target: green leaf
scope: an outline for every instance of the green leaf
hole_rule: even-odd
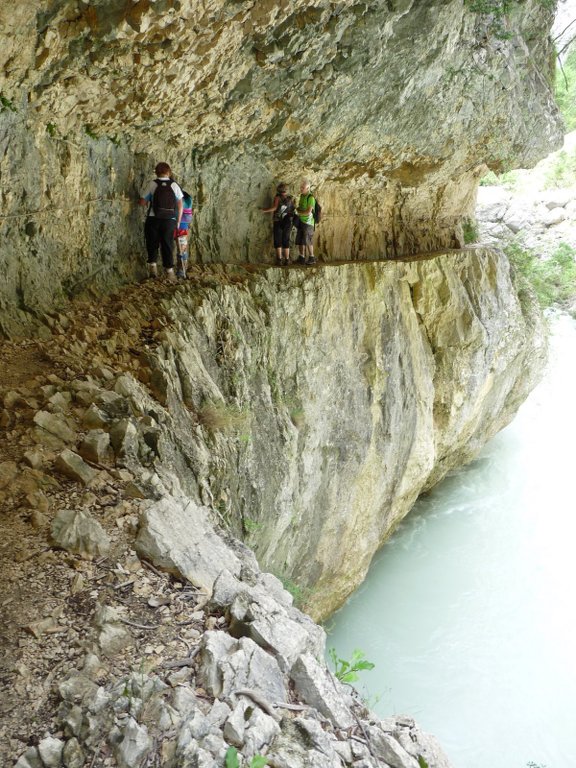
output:
[[[225,764],[226,768],[240,768],[237,751],[235,747],[232,746],[228,748],[225,757]]]
[[[255,755],[252,759],[251,763],[250,768],[263,768],[268,765],[268,761],[266,757],[261,755]]]

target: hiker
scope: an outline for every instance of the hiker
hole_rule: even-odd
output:
[[[315,198],[310,191],[310,180],[303,179],[300,186],[300,195],[296,212],[298,220],[296,241],[299,251],[298,263],[312,265],[316,263],[313,247]]]
[[[157,277],[157,267],[158,249],[159,247],[167,279],[171,282],[175,282],[173,251],[174,232],[180,227],[183,209],[183,194],[181,188],[171,177],[171,168],[166,162],[159,162],[155,168],[156,178],[148,184],[143,192],[139,201],[140,205],[148,205],[147,217],[145,224],[145,238],[148,258],[147,260],[149,277]]]
[[[269,208],[261,208],[262,212],[267,213],[273,213],[273,235],[274,247],[276,251],[276,263],[280,265],[288,265],[290,262],[290,238],[295,207],[293,197],[287,193],[287,185],[284,183],[280,183],[277,188],[276,196],[274,198],[273,205]]]
[[[194,211],[193,210],[192,196],[187,192],[183,190],[183,198],[182,202],[183,206],[180,226],[175,231],[175,235],[177,250],[177,277],[186,279],[186,273],[189,255],[189,242],[188,237]]]

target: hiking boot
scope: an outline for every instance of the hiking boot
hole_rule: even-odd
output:
[[[172,268],[166,270],[166,277],[167,281],[173,283],[177,282],[177,278]]]
[[[316,264],[317,262],[317,261],[315,257],[309,257],[305,262],[307,266],[311,266]]]
[[[155,278],[158,276],[158,272],[157,265],[156,263],[148,263],[148,278]]]
[[[177,271],[176,276],[179,278],[185,279],[186,276],[184,271],[181,269]]]
[[[306,260],[304,256],[300,255],[299,255],[297,259],[297,263],[302,264],[306,264]]]

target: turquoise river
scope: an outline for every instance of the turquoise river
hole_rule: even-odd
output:
[[[437,736],[455,768],[575,768],[576,760],[576,322],[562,315],[551,318],[551,358],[544,379],[523,406],[512,424],[493,439],[474,462],[449,476],[417,505],[392,538],[375,557],[367,580],[328,624],[328,644],[342,658],[349,659],[354,649],[361,649],[376,668],[362,673],[356,685],[378,715],[410,714],[423,729]]]

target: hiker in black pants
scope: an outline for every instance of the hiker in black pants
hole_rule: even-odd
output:
[[[271,207],[260,209],[265,213],[273,213],[273,233],[274,247],[276,251],[276,262],[280,265],[288,265],[290,262],[290,238],[295,207],[293,198],[287,194],[287,185],[284,183],[280,183],[277,188],[277,193]]]
[[[171,179],[171,168],[167,163],[161,162],[155,166],[156,178],[150,182],[142,193],[139,204],[149,206],[144,230],[148,259],[149,277],[157,277],[157,260],[159,247],[162,256],[162,260],[167,279],[171,282],[175,282],[173,249],[175,231],[180,225],[183,209],[183,192],[177,183]]]

